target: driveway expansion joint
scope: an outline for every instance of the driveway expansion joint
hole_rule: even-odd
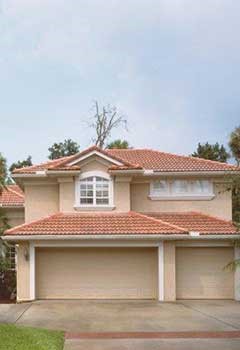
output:
[[[195,332],[188,331],[190,332],[82,332],[78,333],[66,332],[65,335],[65,339],[115,339],[188,339],[192,338],[197,339],[227,339],[240,338],[240,330],[238,331],[229,331],[207,332],[205,331],[201,332],[193,331]]]
[[[189,305],[188,305],[183,302],[178,302],[178,304],[180,304],[185,307],[197,312],[203,315],[213,319],[224,324],[233,328],[237,330],[239,330],[239,327],[237,327],[230,323],[222,320],[222,319],[215,317],[208,313],[201,311],[198,309],[194,308]]]
[[[15,325],[25,313],[29,310],[32,305],[32,303],[29,303],[29,304],[17,318],[14,322]]]

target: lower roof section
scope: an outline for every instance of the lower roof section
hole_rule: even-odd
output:
[[[162,237],[178,239],[205,236],[206,238],[211,236],[222,237],[236,237],[238,233],[237,229],[231,222],[199,213],[194,212],[170,213],[145,213],[143,214],[130,211],[126,213],[107,213],[103,212],[93,213],[59,213],[25,224],[21,225],[5,231],[4,235],[6,239],[21,238],[41,239],[41,237],[52,238],[56,237],[70,239],[74,237],[78,238],[100,238],[104,237],[115,238],[125,237],[126,238],[155,238]]]
[[[185,229],[186,231],[194,233],[194,232],[198,232],[202,235],[215,234],[219,235],[220,234],[236,234],[237,230],[236,226],[230,221],[225,220],[220,218],[208,215],[198,212],[159,212],[155,213],[150,213],[144,214],[154,218],[159,219],[170,224],[176,225]]]

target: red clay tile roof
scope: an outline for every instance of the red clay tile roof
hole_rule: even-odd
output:
[[[62,163],[65,163],[66,160],[71,161],[71,158],[74,156],[68,156],[70,157],[65,157],[54,160],[49,161],[36,165],[34,165],[17,169],[16,168],[13,172],[13,174],[20,174],[24,173],[33,174],[37,172],[37,171],[52,170],[77,170],[81,169],[77,166],[62,166]]]
[[[58,213],[42,219],[26,224],[21,225],[5,231],[5,235],[83,235],[128,235],[151,234],[164,234],[168,235],[175,234],[184,234],[188,235],[190,231],[198,232],[202,235],[212,234],[216,235],[220,234],[224,234],[228,235],[237,234],[237,229],[231,222],[204,214],[195,212],[159,213],[146,213],[142,214],[134,212],[122,213],[91,213]]]
[[[178,155],[159,151],[150,149],[109,149],[106,150],[109,155],[116,156],[120,159],[127,161],[134,164],[137,164],[145,169],[158,171],[163,172],[200,171],[226,171],[239,169],[235,166],[224,163],[194,157]]]
[[[197,212],[180,212],[172,213],[174,212],[168,213],[159,212],[157,213],[146,213],[144,214],[154,218],[159,219],[165,222],[179,226],[189,231],[194,231],[204,235],[205,234],[236,234],[237,230],[231,221],[229,221],[218,218]]]
[[[111,235],[128,235],[151,234],[182,234],[187,233],[185,230],[171,224],[134,212],[129,212],[127,213],[58,213],[48,217],[26,224],[21,225],[5,231],[5,235]]]
[[[234,171],[239,170],[239,167],[219,162],[202,159],[193,157],[183,156],[167,153],[149,149],[109,149],[103,150],[95,146],[93,146],[83,151],[71,156],[62,158],[37,165],[14,170],[13,174],[33,174],[37,171],[52,170],[80,170],[80,167],[75,165],[70,165],[68,164],[93,151],[99,152],[123,164],[121,165],[113,165],[108,169],[113,170],[121,170],[144,169],[162,172],[178,172],[221,171]]]
[[[18,185],[9,185],[5,187],[0,195],[0,207],[24,207],[24,194]]]

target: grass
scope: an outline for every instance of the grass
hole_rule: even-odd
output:
[[[64,333],[60,331],[52,331],[43,329],[24,327],[6,324],[0,324],[0,350],[62,350],[64,343]]]

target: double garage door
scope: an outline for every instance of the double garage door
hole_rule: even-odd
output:
[[[41,299],[139,299],[158,299],[158,255],[157,248],[36,248],[36,298]],[[224,266],[233,259],[233,248],[204,248],[176,248],[176,294],[178,299],[232,299],[234,294],[233,272],[224,270]]]
[[[72,298],[87,299],[157,299],[158,281],[157,261],[158,257],[156,248],[40,248],[36,250],[36,288],[37,298],[42,299]]]

